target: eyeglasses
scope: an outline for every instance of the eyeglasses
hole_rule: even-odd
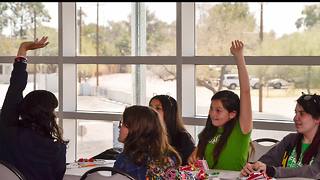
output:
[[[120,120],[118,126],[118,128],[121,128],[123,123],[122,124],[122,120]]]
[[[118,128],[121,128],[123,126],[127,127],[126,124],[123,123],[123,120],[120,120],[118,126]]]

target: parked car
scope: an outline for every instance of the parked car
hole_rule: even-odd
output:
[[[277,78],[275,79],[269,80],[268,83],[268,87],[273,87],[275,89],[280,89],[284,87],[287,87],[289,84],[289,82],[283,79]]]
[[[238,74],[225,74],[224,77],[222,84],[229,89],[233,90],[237,87],[239,87],[239,81]],[[257,78],[250,77],[250,86],[254,89],[258,89],[260,86],[259,79]]]

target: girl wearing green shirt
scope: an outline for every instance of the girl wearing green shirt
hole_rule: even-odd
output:
[[[211,103],[208,117],[205,128],[203,130],[199,135],[199,141],[195,150],[188,159],[189,163],[193,163],[198,159],[205,159],[208,163],[210,169],[241,170],[244,165],[246,164],[249,151],[250,136],[253,125],[252,122],[252,115],[250,93],[249,76],[246,68],[245,59],[243,55],[243,51],[244,43],[238,40],[234,40],[231,45],[230,50],[236,61],[238,72],[240,87],[240,97],[232,91],[226,90],[220,91],[213,95],[211,99]]]

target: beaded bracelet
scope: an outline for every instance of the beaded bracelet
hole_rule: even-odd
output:
[[[16,62],[20,62],[27,63],[27,58],[22,56],[17,56],[19,57],[16,57],[14,61]]]

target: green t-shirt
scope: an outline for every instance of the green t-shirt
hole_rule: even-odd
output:
[[[301,154],[297,163],[296,158],[296,148],[294,148],[288,159],[287,167],[295,168],[297,167],[301,167],[303,166],[302,161],[303,154],[304,154],[307,149],[310,145],[311,144],[308,144],[302,143],[302,152],[301,150],[302,157]],[[309,164],[311,164],[313,160],[313,158],[312,158]]]
[[[244,167],[247,161],[249,151],[249,147],[251,132],[247,134],[246,135],[242,133],[240,126],[239,121],[237,121],[223,149],[220,154],[218,161],[215,167],[213,167],[213,150],[215,147],[223,131],[223,128],[218,128],[218,130],[216,134],[209,142],[206,147],[204,157],[207,162],[210,169],[219,169],[239,171]]]

